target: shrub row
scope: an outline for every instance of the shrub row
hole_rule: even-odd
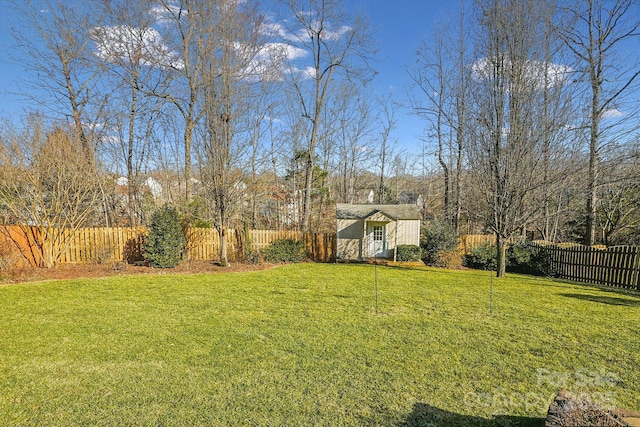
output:
[[[421,244],[422,252],[422,259],[426,264],[439,267],[454,268],[462,266],[474,269],[489,270],[495,270],[497,265],[495,244],[487,243],[481,244],[471,249],[470,253],[461,257],[457,250],[459,239],[454,230],[445,224],[433,221],[422,230]],[[553,276],[553,272],[550,266],[550,260],[544,251],[537,247],[527,245],[526,242],[511,244],[507,251],[507,271],[535,275]]]
[[[149,233],[145,240],[143,248],[144,259],[148,265],[157,268],[171,268],[176,267],[182,258],[185,239],[183,228],[179,213],[174,207],[164,206],[156,211],[152,216]],[[303,262],[306,256],[304,242],[291,239],[283,239],[276,241],[263,251],[264,259],[269,262]],[[258,261],[258,254],[245,254],[249,260]]]
[[[150,231],[144,245],[144,258],[150,266],[161,268],[171,268],[176,266],[181,259],[185,239],[179,215],[175,208],[166,206],[156,211],[152,216]],[[458,237],[452,229],[440,223],[432,223],[422,231],[421,245],[399,245],[396,249],[396,261],[418,261],[422,259],[427,265],[454,268],[460,265],[461,259],[456,250],[459,241]],[[538,275],[552,275],[549,259],[540,248],[530,246],[525,243],[511,244],[507,252],[507,270],[514,272]],[[276,241],[263,251],[264,260],[271,262],[299,262],[305,260],[305,251],[304,242],[291,239],[283,239]],[[496,248],[494,244],[485,243],[472,248],[470,252],[462,257],[462,265],[472,269],[496,270]]]
[[[507,271],[519,273],[546,276],[553,276],[550,260],[547,254],[538,247],[527,245],[526,242],[511,244],[507,250],[507,256],[506,263]],[[472,248],[469,253],[463,257],[463,265],[470,268],[485,270],[495,270],[497,265],[496,256],[497,251],[495,244],[485,243]]]

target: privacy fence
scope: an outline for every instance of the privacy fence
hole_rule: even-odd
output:
[[[0,248],[12,248],[20,253],[22,258],[33,265],[44,265],[48,263],[79,263],[134,262],[142,260],[142,248],[147,229],[143,227],[135,228],[83,228],[75,231],[54,228],[21,226],[0,226]],[[556,277],[583,282],[630,289],[640,290],[640,247],[626,246],[612,248],[556,245],[545,242],[528,242],[531,246],[541,251],[548,264],[549,271]],[[336,259],[336,233],[305,233],[298,231],[268,230],[239,230],[229,229],[226,237],[229,260],[233,262],[245,259],[261,251],[279,239],[291,239],[305,242],[307,258],[319,262],[330,262]],[[219,260],[220,237],[216,229],[188,228],[186,232],[185,260]],[[478,245],[495,243],[494,235],[464,235],[460,237],[459,253],[465,254]],[[0,251],[1,258],[6,251]]]
[[[0,245],[13,245],[31,265],[45,265],[48,260],[57,263],[86,263],[91,262],[100,263],[124,261],[129,262],[141,261],[143,243],[148,230],[144,227],[132,228],[109,227],[105,228],[84,228],[73,231],[65,229],[21,226],[0,226]],[[228,257],[231,262],[242,260],[262,250],[279,239],[291,239],[304,242],[308,259],[319,262],[328,262],[335,259],[336,249],[336,235],[329,233],[305,233],[297,231],[251,230],[246,231],[229,229],[226,236]],[[185,259],[190,260],[207,260],[215,261],[219,259],[220,245],[220,237],[216,229],[188,228],[186,232]]]
[[[469,254],[472,249],[480,245],[487,244],[495,244],[495,235],[491,234],[467,234],[463,235],[460,235],[459,240],[460,240],[459,244],[457,248],[461,255]]]
[[[640,246],[620,246],[608,248],[602,245],[592,247],[569,243],[563,243],[555,244],[543,241],[530,241],[526,244],[539,251],[547,264],[546,269],[555,277],[581,282],[629,289],[640,290]],[[462,255],[469,254],[473,248],[483,244],[495,244],[495,236],[489,234],[461,235],[458,250]]]
[[[549,270],[556,277],[576,281],[622,288],[640,290],[640,247],[634,246],[622,246],[607,248],[581,246],[563,247],[530,241],[530,245],[540,250],[549,264]]]

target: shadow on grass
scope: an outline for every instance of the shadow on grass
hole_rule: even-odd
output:
[[[601,296],[580,294],[570,293],[562,293],[558,295],[569,298],[574,298],[584,300],[611,305],[622,306],[636,307],[640,307],[640,300],[636,299],[625,298],[617,297]]]
[[[535,418],[501,415],[496,416],[490,419],[480,417],[458,414],[437,408],[424,403],[419,402],[414,404],[413,409],[405,421],[401,423],[398,427],[438,427],[442,426],[461,427],[472,426],[487,427],[500,426],[543,427],[545,423],[545,418]]]

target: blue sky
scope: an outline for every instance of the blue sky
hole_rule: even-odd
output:
[[[408,81],[406,68],[413,60],[415,50],[422,39],[430,36],[433,32],[434,23],[441,19],[455,16],[459,0],[346,0],[347,7],[353,7],[355,12],[360,9],[368,16],[376,34],[379,61],[373,65],[379,73],[373,83],[376,90],[380,95],[391,92],[395,100],[402,104],[405,100]],[[0,17],[0,116],[17,116],[28,107],[19,97],[10,94],[23,75],[22,66],[11,63],[10,54],[19,55],[9,34],[10,23],[16,21],[11,8],[7,7],[6,0],[0,0],[0,4],[4,3]],[[397,126],[392,135],[401,147],[411,152],[420,152],[421,144],[420,140],[423,124],[419,119],[410,115],[408,110],[401,108],[396,112]]]
[[[364,5],[364,9],[377,33],[380,62],[376,66],[379,72],[374,84],[381,93],[391,90],[397,102],[405,103],[408,80],[406,69],[414,60],[416,50],[421,40],[432,37],[435,25],[440,21],[451,19],[455,19],[459,0],[367,0]],[[397,112],[398,123],[394,133],[399,145],[411,152],[420,152],[423,123],[419,118],[412,116],[406,109],[402,108]]]

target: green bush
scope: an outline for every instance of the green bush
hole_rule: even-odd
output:
[[[178,265],[181,258],[181,253],[185,243],[185,239],[178,213],[175,208],[168,206],[164,206],[155,212],[152,216],[150,230],[144,244],[144,256],[145,260],[150,266],[158,268],[172,268]]]
[[[444,224],[436,222],[433,222],[422,230],[421,247],[423,252],[422,259],[427,265],[437,265],[439,258],[439,253],[445,251],[454,251],[457,247],[459,243],[459,238],[452,228]]]
[[[495,270],[497,265],[496,258],[496,248],[495,244],[489,243],[487,242],[474,247],[471,249],[469,254],[465,254],[463,258],[463,265],[469,268],[483,270]]]
[[[532,246],[524,242],[511,244],[507,249],[506,256],[506,265],[507,271],[518,273],[545,276],[553,276],[550,260],[547,252],[542,248]],[[469,254],[463,256],[463,265],[470,268],[484,270],[495,270],[497,265],[496,256],[496,246],[491,243],[485,243],[471,249]]]
[[[422,256],[422,248],[418,246],[414,245],[398,245],[396,249],[396,261],[420,261]]]
[[[524,243],[511,244],[507,249],[507,266],[509,271],[528,274],[530,273],[530,266],[533,255],[532,248]]]
[[[305,251],[304,242],[291,239],[282,239],[276,241],[264,250],[264,259],[270,262],[299,262],[305,260]]]
[[[530,245],[524,242],[511,245],[507,250],[507,263],[508,271],[519,273],[543,276],[553,276],[553,272],[551,269],[550,259],[547,252],[542,248]]]

